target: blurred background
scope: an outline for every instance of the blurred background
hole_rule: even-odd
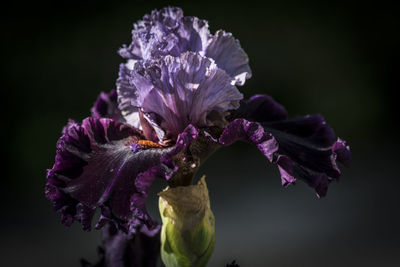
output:
[[[317,199],[313,191],[302,183],[285,189],[281,187],[279,173],[253,146],[239,143],[220,150],[204,164],[198,175],[207,174],[212,207],[216,217],[216,246],[209,266],[222,266],[235,259],[242,267],[255,266],[400,266],[399,163],[397,120],[400,52],[399,9],[382,1],[340,4],[335,1],[302,3],[286,1],[264,1],[263,5],[248,0],[237,3],[213,1],[131,1],[76,1],[43,2],[38,1],[1,4],[1,79],[3,111],[1,136],[4,160],[1,195],[0,246],[2,266],[16,266],[67,267],[78,266],[81,256],[93,262],[97,257],[96,248],[100,241],[100,231],[83,232],[77,223],[69,229],[60,224],[60,215],[54,212],[50,202],[44,198],[45,172],[54,162],[56,141],[69,118],[80,120],[88,116],[93,103],[100,91],[108,91],[114,88],[121,59],[117,53],[118,48],[131,41],[132,24],[154,9],[170,5],[181,6],[186,14],[209,20],[211,32],[222,29],[233,33],[250,57],[253,76],[241,90],[247,98],[256,93],[267,93],[285,106],[291,116],[316,113],[323,114],[336,133],[351,145],[353,160],[350,168],[344,168],[340,182],[331,185],[326,199]],[[152,188],[154,193],[147,203],[152,215],[158,217],[155,193],[165,185],[158,181]]]

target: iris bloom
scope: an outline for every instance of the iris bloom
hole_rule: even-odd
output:
[[[248,57],[232,34],[220,30],[213,34],[209,32],[207,20],[184,16],[181,9],[168,7],[151,13],[134,25],[132,43],[120,49],[119,53],[126,61],[121,65],[116,89],[108,93],[101,93],[92,109],[92,115],[81,122],[68,121],[57,144],[57,152],[54,166],[47,173],[46,195],[61,214],[63,223],[69,227],[74,221],[80,222],[85,230],[90,230],[94,213],[98,208],[102,213],[95,227],[100,228],[107,225],[129,234],[145,231],[150,237],[158,233],[159,227],[146,212],[145,201],[154,178],[164,179],[170,187],[190,185],[194,175],[206,158],[218,148],[242,141],[255,145],[264,156],[279,169],[283,187],[300,180],[314,188],[318,197],[325,196],[329,184],[338,179],[341,173],[336,162],[348,163],[350,158],[349,148],[344,141],[336,137],[321,115],[310,115],[288,118],[285,108],[268,95],[257,95],[245,100],[237,87],[242,86],[251,75]]]

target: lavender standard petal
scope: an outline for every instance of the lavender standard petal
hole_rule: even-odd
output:
[[[134,63],[132,61],[125,64],[120,64],[119,77],[117,83],[118,107],[122,115],[127,123],[138,129],[141,129],[141,125],[138,111],[139,105],[137,101],[138,93],[136,88],[130,81],[131,74],[133,67]]]
[[[237,85],[243,85],[245,82],[245,80],[251,78],[252,73],[249,64],[249,59],[247,55],[241,47],[239,41],[233,37],[231,33],[226,33],[225,31],[219,30],[212,38],[209,43],[205,51],[205,56],[210,57],[214,59],[218,67],[226,71],[229,75],[235,79]]]
[[[319,197],[326,195],[327,189],[330,182],[338,179],[341,173],[336,162],[340,162],[345,163],[349,161],[350,157],[349,147],[345,145],[344,141],[340,139],[336,139],[334,132],[326,123],[324,119],[321,115],[309,115],[301,117],[296,117],[292,119],[285,119],[286,113],[282,106],[274,102],[272,98],[260,95],[243,102],[243,107],[234,115],[243,117],[232,121],[230,125],[225,129],[220,138],[220,142],[224,145],[228,145],[237,140],[242,140],[251,142],[256,144],[263,154],[272,162],[277,164],[281,173],[282,183],[285,186],[292,184],[299,178],[315,189]],[[276,142],[276,150],[271,156],[271,151],[259,145],[258,137],[270,134]],[[253,123],[257,126],[251,126],[257,130],[251,131],[248,130]],[[248,120],[259,121],[252,123]]]
[[[131,60],[142,60],[146,61],[156,59],[168,55],[178,57],[183,53],[188,51],[197,52],[203,56],[213,58],[219,68],[227,72],[235,81],[237,85],[243,85],[246,79],[251,78],[251,71],[248,62],[248,57],[240,45],[239,41],[234,38],[231,33],[227,33],[221,30],[217,31],[215,35],[210,34],[208,27],[208,22],[191,16],[183,16],[183,12],[180,8],[174,7],[168,7],[160,10],[155,10],[149,15],[145,15],[143,19],[134,25],[132,33],[132,43],[128,46],[124,45],[119,52],[122,57]]]
[[[199,19],[195,17],[184,17],[182,9],[175,7],[167,7],[160,10],[155,10],[149,15],[145,15],[143,19],[135,24],[132,33],[132,43],[128,46],[123,46],[119,52],[121,56],[127,59],[140,59],[147,60],[166,55],[178,56],[182,53],[188,51],[203,51],[209,39],[209,33],[207,21]]]
[[[100,227],[106,222],[113,222],[121,229],[132,232],[143,223],[152,228],[155,224],[148,215],[143,204],[147,194],[147,188],[155,177],[154,175],[145,175],[151,170],[156,169],[157,177],[167,177],[172,171],[163,162],[181,151],[178,147],[160,148],[150,147],[139,144],[139,148],[134,151],[131,145],[143,138],[140,132],[125,124],[109,119],[103,119],[87,118],[80,124],[71,121],[64,130],[63,135],[58,142],[57,149],[56,161],[52,169],[47,173],[46,196],[53,202],[54,208],[63,214],[63,222],[68,226],[76,219],[83,224],[85,230],[89,230],[94,212],[97,208],[101,209]],[[136,204],[133,197],[140,193],[140,198]]]
[[[196,53],[187,52],[177,57],[167,56],[156,62],[149,64],[136,63],[134,69],[127,72],[124,79],[120,78],[117,83],[118,90],[123,91],[126,98],[121,94],[120,103],[131,103],[131,107],[127,104],[126,109],[138,107],[146,114],[155,114],[162,119],[160,126],[165,131],[168,138],[176,139],[177,135],[182,132],[187,125],[192,124],[197,127],[215,126],[222,126],[226,123],[224,118],[229,110],[238,108],[242,95],[232,83],[232,78],[217,67],[213,60],[203,57]],[[130,83],[130,87],[124,85]]]

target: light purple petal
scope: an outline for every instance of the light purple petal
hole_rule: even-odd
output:
[[[140,106],[144,114],[154,114],[162,119],[160,123],[161,128],[166,131],[167,138],[176,139],[177,135],[183,131],[187,125],[192,124],[197,127],[203,127],[216,125],[221,126],[226,123],[224,118],[229,110],[238,108],[242,95],[232,83],[231,77],[217,67],[211,59],[205,58],[195,53],[187,52],[177,57],[167,56],[151,64],[136,63],[134,69],[125,76],[123,83],[118,83],[118,88],[124,88],[125,96],[120,95],[121,103],[131,103],[132,109]],[[125,86],[126,80],[132,87]],[[130,108],[127,104],[126,109]]]
[[[191,134],[192,138],[184,139],[184,146],[180,143],[175,146],[164,148],[148,141],[139,141],[144,138],[139,131],[125,124],[109,119],[86,118],[81,124],[71,121],[63,131],[63,135],[58,142],[57,149],[56,161],[52,169],[48,170],[47,176],[46,195],[53,203],[55,209],[61,212],[63,223],[69,226],[74,220],[81,222],[85,230],[90,230],[93,215],[96,208],[101,208],[101,217],[98,223],[98,228],[109,222],[113,223],[121,229],[131,232],[144,223],[149,227],[154,227],[154,223],[147,214],[144,203],[147,196],[149,186],[156,177],[169,179],[176,170],[174,163],[171,158],[181,151],[198,136]],[[192,130],[188,127],[188,133],[184,132],[181,136],[187,136]]]
[[[249,64],[249,59],[247,55],[241,47],[239,41],[233,37],[231,33],[227,33],[219,29],[212,38],[205,51],[205,56],[210,57],[214,59],[218,67],[226,71],[230,76],[235,78],[237,85],[243,85],[245,82],[245,80],[251,78],[252,73]]]
[[[188,51],[204,51],[209,39],[209,33],[207,21],[199,19],[195,17],[184,17],[182,9],[175,7],[169,7],[159,10],[155,10],[149,15],[145,15],[143,19],[135,24],[132,33],[132,43],[128,46],[123,46],[119,52],[121,56],[127,59],[139,59],[148,60],[167,55],[178,56],[182,53]]]
[[[141,125],[138,110],[139,105],[137,101],[138,93],[135,86],[130,82],[130,78],[134,63],[132,61],[128,63],[120,65],[119,76],[117,83],[117,89],[118,101],[119,105],[118,107],[122,115],[127,123],[138,129],[141,129]]]
[[[234,38],[231,33],[227,33],[221,30],[217,31],[215,35],[210,34],[208,27],[208,22],[191,16],[183,16],[183,12],[180,8],[174,7],[168,7],[160,10],[155,10],[149,15],[145,15],[143,19],[134,25],[132,33],[132,43],[128,46],[124,45],[119,51],[120,55],[124,58],[134,60],[142,60],[146,61],[156,59],[168,55],[178,57],[183,53],[188,51],[197,52],[201,55],[214,59],[218,67],[228,73],[235,81],[236,85],[243,85],[246,79],[251,78],[251,71],[247,55],[241,47],[239,41]]]

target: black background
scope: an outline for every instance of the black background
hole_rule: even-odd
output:
[[[1,144],[4,164],[1,187],[0,249],[2,266],[78,266],[79,257],[95,260],[100,231],[83,232],[77,223],[69,229],[60,224],[60,216],[52,211],[51,203],[44,198],[45,171],[52,166],[55,154],[55,145],[61,130],[69,118],[80,120],[86,117],[99,92],[113,89],[121,59],[116,52],[121,45],[130,42],[132,24],[154,9],[170,5],[181,6],[186,14],[209,20],[211,32],[222,29],[233,33],[250,57],[253,76],[240,90],[247,97],[257,93],[267,93],[285,106],[291,116],[316,113],[323,114],[336,133],[351,145],[353,156],[351,168],[344,168],[340,182],[332,184],[326,198],[318,200],[311,189],[301,183],[286,189],[281,187],[278,171],[252,145],[238,144],[220,150],[204,164],[199,174],[206,174],[216,223],[217,242],[210,266],[221,266],[234,259],[242,266],[400,266],[400,236],[398,154],[398,99],[395,92],[399,89],[399,9],[382,1],[339,4],[336,0],[329,3],[311,2],[267,1],[262,5],[252,1],[232,2],[178,1],[161,2],[143,1],[109,2],[91,1],[27,2],[15,1],[1,6],[1,85],[2,91]],[[147,205],[154,216],[158,216],[155,193],[165,185],[157,181]]]

